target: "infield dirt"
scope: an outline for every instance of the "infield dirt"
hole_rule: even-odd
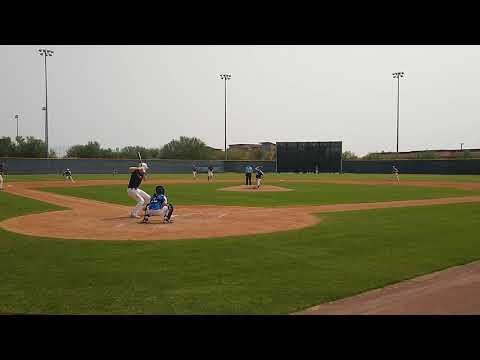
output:
[[[258,207],[202,205],[190,206],[176,205],[172,224],[166,224],[153,218],[150,224],[139,224],[140,220],[128,217],[131,207],[45,192],[40,189],[44,187],[113,185],[125,182],[120,180],[83,180],[73,184],[60,181],[20,182],[13,183],[7,188],[8,192],[68,208],[68,210],[26,215],[12,218],[0,222],[0,227],[9,231],[28,235],[53,238],[100,240],[160,240],[193,239],[268,233],[298,229],[314,225],[321,221],[321,217],[314,215],[320,213],[387,208],[475,202],[480,202],[480,196],[453,197],[434,199],[363,203],[263,208]],[[194,183],[194,180],[166,180],[165,183]],[[458,185],[463,188],[472,184],[443,184],[444,187]],[[410,186],[425,186],[424,181],[420,185],[415,183]],[[357,181],[354,183],[371,183],[364,181]],[[480,189],[480,184],[476,184]]]

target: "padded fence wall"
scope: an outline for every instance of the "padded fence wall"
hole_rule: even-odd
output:
[[[468,159],[464,160],[347,160],[343,161],[343,172],[348,173],[391,173],[393,165],[399,169],[400,173],[419,174],[480,174],[480,159]]]
[[[341,172],[342,141],[336,141],[334,142],[277,142],[276,146],[277,156],[277,172],[315,172],[317,168],[319,172]]]
[[[104,174],[113,173],[114,168],[119,173],[127,173],[130,166],[137,166],[138,160],[93,159],[37,159],[15,158],[0,158],[0,163],[3,163],[8,174],[61,174],[67,167],[71,170],[73,174]],[[262,165],[265,172],[275,172],[275,161],[226,161],[222,160],[210,161],[173,160],[155,159],[150,160],[146,159],[152,173],[190,173],[192,170],[192,164],[195,163],[198,167],[200,173],[207,172],[207,167],[211,164],[214,168],[214,172],[243,172],[247,163],[253,166]]]

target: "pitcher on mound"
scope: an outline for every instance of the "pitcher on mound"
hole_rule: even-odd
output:
[[[131,173],[127,191],[128,196],[135,200],[137,202],[136,206],[132,210],[130,216],[136,218],[141,218],[139,213],[143,210],[144,206],[150,202],[151,197],[145,192],[139,188],[141,183],[145,179],[148,166],[146,163],[140,163],[138,167],[129,167],[129,173]]]

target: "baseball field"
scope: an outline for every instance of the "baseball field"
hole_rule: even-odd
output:
[[[75,183],[66,182],[57,175],[9,175],[0,194],[0,314],[290,314],[378,289],[480,259],[480,176],[402,175],[399,184],[391,175],[329,174],[267,174],[261,188],[257,190],[245,187],[243,174],[215,174],[215,180],[209,183],[203,173],[195,181],[190,174],[158,174],[150,176],[140,187],[148,193],[153,193],[156,185],[164,185],[169,200],[175,208],[171,225],[153,218],[150,224],[140,224],[139,220],[128,216],[135,203],[125,193],[129,175],[74,175]]]

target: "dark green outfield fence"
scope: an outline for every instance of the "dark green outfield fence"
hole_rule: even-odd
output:
[[[128,173],[128,167],[138,165],[138,160],[110,159],[38,159],[16,158],[0,158],[0,163],[4,164],[8,174],[58,174],[69,168],[73,174],[112,174],[114,169],[119,173]],[[193,162],[197,165],[200,173],[207,172],[207,167],[211,164],[214,168],[214,172],[244,172],[245,166],[250,163],[253,167],[261,165],[265,172],[275,172],[275,161],[226,161],[222,160],[210,161],[173,160],[157,159],[150,160],[146,159],[152,173],[191,173]]]
[[[399,169],[400,173],[419,174],[480,174],[480,159],[470,159],[466,160],[350,160],[340,162],[343,173],[391,173],[393,164]],[[50,174],[61,173],[65,168],[70,168],[74,174],[105,174],[112,173],[114,168],[120,173],[127,173],[128,166],[134,166],[139,162],[135,160],[85,159],[46,159],[0,158],[0,163],[4,164],[8,174]],[[276,172],[276,161],[239,161],[231,160],[227,161],[221,160],[211,161],[170,160],[156,159],[147,161],[153,173],[191,173],[193,161],[199,168],[200,172],[206,172],[209,164],[214,165],[214,172],[243,172],[247,164],[254,166],[262,165],[265,172]],[[293,167],[290,171],[281,172],[314,172],[312,168]],[[320,165],[320,171],[329,172],[338,172],[337,167],[324,166]]]
[[[353,160],[343,161],[342,166],[343,173],[391,173],[393,165],[399,169],[400,173],[417,174],[480,174],[480,159],[468,159],[464,160]]]
[[[283,172],[341,172],[342,141],[329,141],[327,142],[276,142],[277,166],[277,172]]]

